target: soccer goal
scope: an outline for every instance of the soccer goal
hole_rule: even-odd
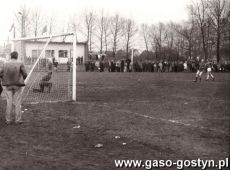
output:
[[[28,38],[28,37],[12,40],[12,47],[11,51],[18,51],[19,55],[19,59],[23,62],[26,68],[28,75],[25,81],[26,86],[22,89],[22,103],[37,103],[50,102],[67,101],[76,100],[76,66],[77,44],[76,33],[66,33],[64,34],[54,35]],[[68,36],[69,41],[62,41],[67,38]]]

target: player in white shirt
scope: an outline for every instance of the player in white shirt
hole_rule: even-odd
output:
[[[210,78],[211,77],[214,82],[215,77],[213,75],[211,71],[212,71],[212,63],[210,62],[208,63],[207,64],[207,75],[206,80],[207,82]]]

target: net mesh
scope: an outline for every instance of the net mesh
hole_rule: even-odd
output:
[[[52,45],[55,43],[46,41],[40,42],[36,41],[30,42],[19,42],[15,43],[15,50],[19,51],[19,55],[24,63],[28,74],[29,74],[26,85],[23,91],[22,103],[37,103],[48,102],[63,101],[67,101],[72,99],[72,80],[71,57],[71,53],[72,47],[70,43],[67,47],[63,47]],[[70,50],[62,50],[62,48],[67,48]],[[66,54],[62,54],[63,51]],[[25,48],[23,49],[19,48]]]

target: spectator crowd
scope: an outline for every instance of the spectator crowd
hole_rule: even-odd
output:
[[[135,61],[132,65],[131,60],[127,59],[128,60],[121,59],[123,60],[119,60],[115,61],[114,60],[108,61],[100,61],[102,60],[90,61],[86,62],[85,65],[86,71],[91,71],[91,72],[95,71],[102,72],[106,71],[107,72],[158,72],[196,72],[199,66],[199,62],[195,61],[196,60],[180,61],[163,61],[165,60],[157,61],[152,61],[148,60],[142,61]],[[215,72],[230,72],[230,63],[226,62],[225,62],[218,64],[216,62],[212,61],[212,70]]]

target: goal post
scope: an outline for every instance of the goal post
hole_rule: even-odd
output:
[[[36,37],[25,37],[12,40],[11,51],[19,51],[19,58],[25,57],[27,62],[28,56],[21,56],[20,51],[21,45],[15,45],[18,43],[27,43],[27,46],[24,48],[29,48],[32,54],[29,57],[31,58],[31,62],[29,64],[22,60],[26,68],[28,75],[25,81],[26,86],[22,90],[23,99],[24,103],[34,103],[62,101],[69,101],[71,100],[76,101],[77,69],[76,63],[77,47],[77,37],[76,33],[67,33],[61,34]],[[62,41],[50,41],[54,39],[62,37],[64,36],[71,36],[70,41],[66,43]],[[33,59],[35,51],[37,52],[36,60]],[[59,61],[59,56],[63,56],[62,61]],[[51,75],[48,81],[46,79],[49,74]],[[31,46],[27,47],[30,42]],[[52,58],[49,56],[51,54]]]
[[[76,75],[77,69],[76,61],[77,57],[76,56],[76,52],[77,38],[76,33],[74,33],[73,38],[73,72],[72,77],[73,75],[72,80],[73,80],[72,85],[72,100],[75,101],[76,101],[76,88],[77,82],[76,84],[77,79]]]

